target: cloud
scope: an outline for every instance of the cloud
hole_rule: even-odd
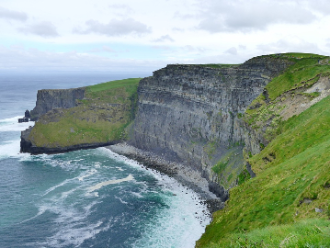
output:
[[[118,73],[126,72],[133,73],[146,73],[151,74],[151,72],[165,66],[166,62],[159,60],[149,60],[125,59],[111,58],[94,54],[79,53],[74,51],[68,52],[51,52],[41,51],[37,49],[25,49],[22,47],[12,47],[8,48],[0,46],[0,71],[26,71],[30,72],[37,71],[60,71],[95,72]]]
[[[174,40],[171,36],[167,35],[164,35],[159,38],[153,41],[156,42],[165,42],[169,41],[170,42],[174,42]]]
[[[59,36],[55,26],[50,22],[49,22],[43,21],[45,22],[40,22],[35,24],[29,25],[25,27],[17,29],[21,32],[27,34],[31,34],[40,36],[46,38],[56,37]]]
[[[115,53],[117,52],[108,46],[103,46],[100,48],[98,48],[90,50],[90,52],[95,53],[100,53],[104,52],[111,53]]]
[[[105,35],[108,36],[118,36],[130,34],[135,34],[139,35],[149,33],[151,32],[151,29],[144,24],[131,18],[126,18],[128,19],[117,20],[119,19],[113,19],[107,24],[103,24],[95,20],[90,20],[86,22],[87,29],[83,30],[80,28],[76,28],[72,31],[75,33],[82,34],[88,34],[92,33]]]
[[[175,18],[181,19],[184,20],[191,19],[195,19],[196,17],[196,15],[194,14],[184,14],[178,11],[176,11],[173,16]]]
[[[261,50],[263,55],[264,54],[280,53],[285,52],[294,52],[307,51],[311,53],[324,54],[326,53],[323,51],[315,44],[301,40],[291,40],[293,41],[282,40],[282,39],[275,42],[267,44],[261,44],[257,46],[257,49]]]
[[[124,11],[126,14],[130,14],[134,13],[133,9],[130,7],[126,5],[122,4],[113,4],[108,6],[110,7],[108,8],[120,11]]]
[[[234,47],[232,47],[226,51],[225,52],[225,53],[233,55],[237,55],[237,49]]]
[[[27,14],[23,12],[14,11],[0,7],[0,18],[13,20],[25,22],[28,18]]]
[[[309,9],[307,5],[297,1],[291,0],[284,1],[280,0],[279,1],[261,0],[248,1],[240,0],[235,1],[219,0],[211,0],[206,2],[201,0],[200,6],[201,10],[200,21],[196,28],[205,30],[211,33],[241,31],[246,32],[258,30],[265,30],[268,26],[281,23],[290,24],[307,24],[316,20],[316,15]]]

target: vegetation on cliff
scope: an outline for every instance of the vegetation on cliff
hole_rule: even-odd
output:
[[[215,213],[213,222],[206,228],[206,232],[198,242],[196,247],[330,247],[330,159],[328,155],[330,147],[330,136],[329,132],[330,122],[330,96],[326,97],[303,111],[288,115],[284,110],[291,106],[284,106],[284,97],[297,100],[295,96],[318,82],[321,77],[325,77],[329,81],[330,70],[329,57],[307,54],[286,54],[277,56],[284,56],[297,62],[266,86],[266,91],[254,101],[244,115],[245,121],[255,129],[261,129],[265,126],[272,130],[266,134],[269,144],[265,146],[260,146],[261,152],[247,159],[257,176],[244,182],[230,191],[230,197],[224,209]],[[309,102],[312,98],[303,100]]]
[[[42,116],[31,131],[29,138],[35,146],[52,148],[57,147],[65,147],[82,144],[93,143],[107,143],[113,141],[117,141],[124,140],[127,136],[125,129],[134,119],[137,96],[137,88],[140,78],[131,78],[133,79],[118,80],[86,87],[85,99],[78,100],[78,106],[67,109],[55,109]]]

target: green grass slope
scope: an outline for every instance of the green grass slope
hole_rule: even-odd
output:
[[[330,145],[330,97],[327,97],[298,115],[292,117],[286,121],[278,121],[273,128],[277,130],[270,143],[259,153],[248,159],[257,176],[244,182],[230,191],[230,197],[224,209],[215,213],[213,222],[206,228],[206,232],[197,243],[197,247],[330,247]],[[295,58],[298,62],[277,78],[276,78],[266,87],[271,99],[275,99],[292,88],[306,87],[305,82],[319,74],[327,75],[330,66],[319,61],[329,59],[324,57],[320,58],[310,55],[297,59],[298,53]],[[264,114],[261,110],[277,104],[271,100],[269,102],[263,101],[261,105],[253,110],[256,118],[258,114]],[[256,120],[247,119],[252,126]],[[305,63],[307,71],[302,67]],[[290,58],[294,55],[286,54]],[[272,89],[276,89],[275,94]]]
[[[106,143],[111,141],[124,140],[126,136],[125,128],[133,121],[134,117],[137,98],[137,88],[140,78],[132,78],[130,79],[120,80],[108,82],[87,87],[84,99],[80,101],[78,106],[73,108],[67,109],[54,110],[41,117],[32,130],[29,139],[33,141],[33,144],[39,147],[65,147],[79,144],[96,143]]]

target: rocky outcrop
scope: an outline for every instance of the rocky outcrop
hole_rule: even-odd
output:
[[[31,120],[34,121],[38,120],[40,116],[44,114],[53,109],[62,108],[66,109],[74,107],[78,105],[77,100],[83,99],[85,95],[85,89],[83,86],[82,88],[66,89],[46,90],[46,89],[38,91],[37,98],[36,107],[30,112]]]
[[[235,173],[234,178],[243,170],[244,166],[242,152],[246,131],[240,117],[255,98],[262,93],[264,88],[271,80],[292,63],[286,60],[260,57],[252,59],[237,67],[231,68],[213,68],[195,65],[168,65],[167,67],[154,72],[153,76],[141,80],[138,90],[138,109],[134,126],[134,138],[128,143],[140,149],[152,152],[170,161],[181,163],[201,173],[209,181],[212,191],[223,195],[223,189],[219,187],[219,176],[212,171],[212,167],[227,154],[232,153],[232,157],[242,156],[241,163],[237,162],[233,163],[230,171]],[[227,165],[229,165],[232,158],[228,158]]]

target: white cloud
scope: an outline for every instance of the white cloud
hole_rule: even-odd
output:
[[[297,39],[291,40],[282,40],[282,39],[275,42],[264,44],[260,44],[256,47],[264,54],[280,53],[285,52],[298,52],[305,51],[305,52],[321,54],[325,54],[325,52],[321,50],[317,44],[315,44]]]
[[[151,33],[151,29],[149,27],[142,23],[131,18],[126,18],[128,19],[122,19],[120,20],[116,19],[112,19],[108,24],[104,24],[99,22],[95,20],[90,20],[86,22],[87,29],[83,30],[80,28],[76,28],[72,31],[75,33],[82,34],[92,34],[90,33],[100,34],[108,36],[119,36],[131,34],[138,35],[149,33]]]
[[[284,1],[255,0],[253,1],[239,0],[235,1],[219,0],[210,0],[206,2],[204,1],[200,2],[201,10],[201,14],[200,16],[201,20],[197,27],[199,29],[205,30],[211,33],[222,32],[232,32],[241,31],[246,32],[258,30],[264,30],[271,25],[276,24],[300,24],[302,25],[310,23],[316,20],[316,15],[305,5],[300,2],[290,0]]]
[[[46,38],[53,37],[58,37],[59,35],[57,31],[55,26],[50,22],[42,21],[44,22],[41,22],[25,26],[25,27],[17,29],[21,32],[27,34],[31,34],[39,36]]]
[[[66,64],[70,51],[74,51],[71,56],[84,61],[89,60],[101,65],[101,61],[108,65],[110,59],[124,65],[121,61],[130,61],[127,65],[153,59],[160,65],[171,63],[240,63],[254,56],[264,54],[291,51],[330,54],[329,35],[327,31],[330,24],[330,5],[328,0],[202,0],[161,0],[157,1],[149,0],[138,1],[128,0],[115,1],[111,0],[99,0],[94,2],[87,0],[60,0],[38,1],[38,9],[29,1],[19,0],[1,1],[0,16],[1,46],[8,48],[15,44],[20,45],[26,48],[25,53],[34,48],[49,52],[50,56],[60,67],[62,64],[73,65],[76,63]],[[23,58],[19,53],[12,52],[12,59],[16,56]],[[35,52],[39,56],[45,58],[46,54]],[[19,66],[20,58],[16,62]]]
[[[174,40],[171,36],[167,35],[164,35],[160,37],[159,38],[154,40],[156,42],[174,42]]]
[[[133,9],[127,5],[123,4],[111,4],[113,5],[109,5],[109,7],[110,9],[122,12],[126,14],[130,14],[134,13]]]
[[[233,55],[237,55],[237,49],[234,47],[233,47],[229,48],[229,49],[225,51],[225,53]]]
[[[90,52],[95,53],[100,53],[104,52],[109,53],[116,53],[116,51],[110,47],[108,46],[102,46],[101,48],[91,49]]]
[[[165,66],[166,62],[159,60],[147,60],[125,59],[112,58],[91,54],[86,54],[75,52],[63,52],[59,53],[55,52],[47,52],[36,49],[25,49],[17,46],[9,48],[0,47],[0,71],[3,70],[13,69],[21,71],[70,71],[97,72],[97,71],[104,72],[117,72],[126,71],[147,73]]]
[[[0,18],[5,19],[20,21],[24,22],[28,19],[28,15],[27,14],[23,12],[15,11],[0,7]]]

